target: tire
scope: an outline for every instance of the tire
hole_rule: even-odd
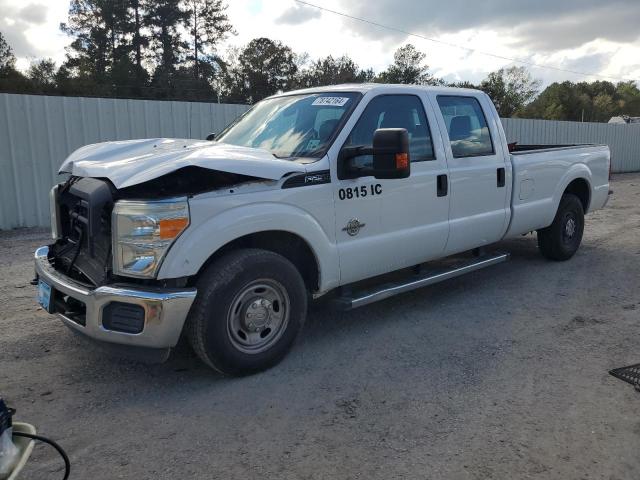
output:
[[[584,228],[584,212],[582,204],[578,197],[572,194],[563,194],[556,214],[553,223],[548,227],[537,231],[538,246],[543,256],[550,260],[563,261],[570,259],[576,252],[581,244]]]
[[[279,362],[290,350],[304,323],[307,310],[307,293],[303,279],[294,265],[284,257],[269,251],[257,249],[243,249],[228,253],[208,266],[197,281],[198,293],[187,319],[186,334],[194,351],[204,363],[223,374],[233,376],[244,376],[270,368]]]

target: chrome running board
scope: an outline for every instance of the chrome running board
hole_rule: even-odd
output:
[[[459,264],[455,266],[426,274],[414,274],[404,281],[387,283],[335,298],[335,303],[336,307],[342,310],[350,310],[382,300],[389,298],[393,296],[440,282],[507,261],[510,257],[510,253],[496,253],[492,254],[487,254]]]

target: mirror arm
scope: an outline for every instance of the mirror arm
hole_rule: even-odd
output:
[[[368,155],[373,155],[373,147],[357,146],[352,147],[344,147],[341,151],[340,156],[342,160],[348,160],[359,156]]]
[[[344,147],[339,154],[339,160],[344,166],[344,173],[346,174],[346,178],[357,178],[363,176],[373,175],[373,168],[363,167],[356,167],[351,164],[351,160],[359,156],[369,155],[373,155],[373,147],[357,146],[352,147]]]

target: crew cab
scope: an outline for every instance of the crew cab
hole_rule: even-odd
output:
[[[486,94],[477,90],[416,86],[368,84],[323,87],[279,94],[258,103],[210,141],[163,138],[108,142],[86,146],[70,154],[59,171],[70,176],[51,190],[52,243],[35,251],[39,303],[75,332],[121,351],[154,360],[164,360],[183,334],[204,363],[227,375],[244,375],[271,367],[286,355],[304,324],[308,302],[332,291],[336,307],[352,308],[507,260],[508,253],[489,253],[488,245],[536,230],[539,250],[547,259],[569,260],[581,244],[585,214],[603,207],[608,200],[610,152],[606,145],[509,145],[494,105]],[[446,267],[434,270],[429,262],[447,257]]]

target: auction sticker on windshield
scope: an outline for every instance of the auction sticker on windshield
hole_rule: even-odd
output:
[[[311,105],[318,106],[332,106],[341,107],[345,105],[349,101],[349,97],[317,97]]]

